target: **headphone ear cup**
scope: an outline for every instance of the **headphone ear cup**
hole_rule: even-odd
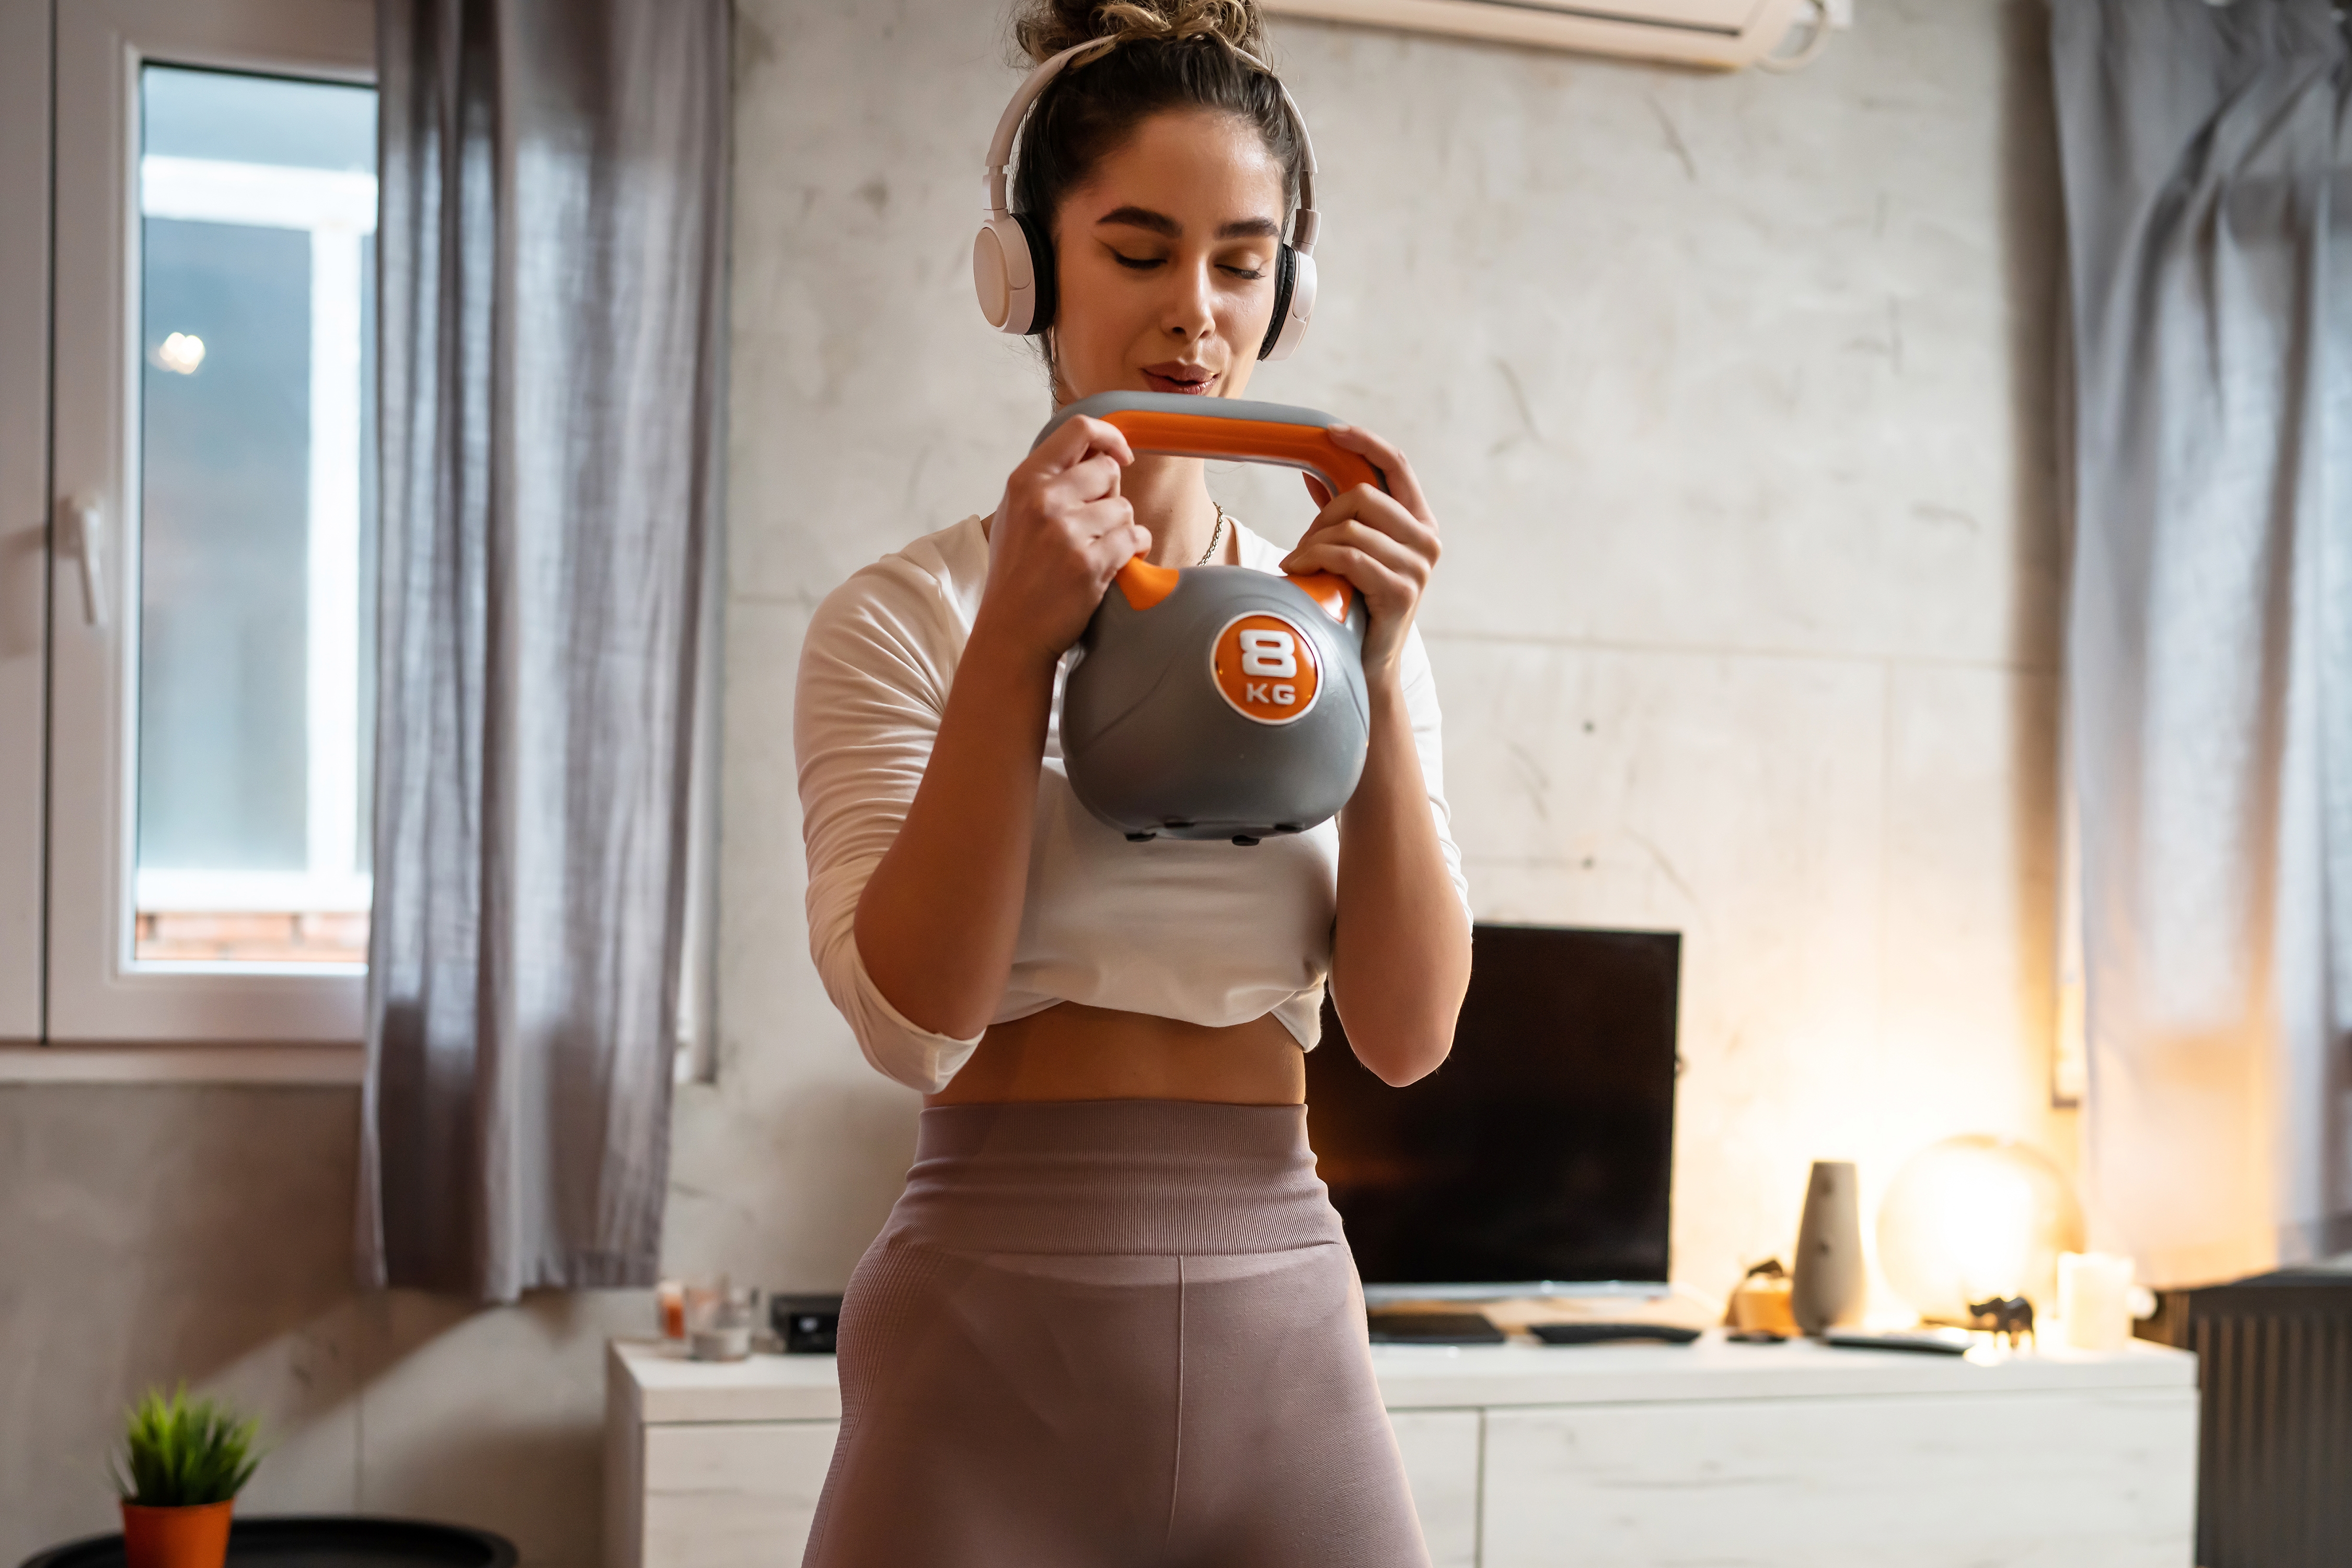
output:
[[[1034,275],[1026,232],[1010,217],[990,217],[975,236],[972,253],[973,281],[978,302],[988,323],[1001,331],[1015,333],[1027,331],[1035,301]]]
[[[1256,356],[1260,361],[1272,357],[1284,331],[1289,313],[1296,282],[1297,258],[1293,248],[1287,242],[1279,246],[1276,265],[1274,310]]]
[[[1260,359],[1286,360],[1298,347],[1306,333],[1317,298],[1318,276],[1314,256],[1283,246],[1277,266],[1276,313],[1258,355]]]
[[[1041,333],[1053,324],[1057,300],[1057,270],[1049,227],[1026,212],[1017,212],[1012,215],[1026,237],[1034,281],[1034,300],[1028,325],[1024,329],[1030,336]]]

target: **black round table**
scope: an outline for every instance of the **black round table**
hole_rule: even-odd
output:
[[[417,1520],[339,1516],[265,1516],[233,1520],[226,1563],[233,1568],[515,1568],[519,1556],[512,1543],[489,1531]],[[25,1561],[21,1568],[121,1568],[125,1560],[121,1535],[114,1532],[47,1549]]]

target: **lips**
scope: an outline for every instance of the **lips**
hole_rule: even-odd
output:
[[[1165,362],[1159,364],[1144,367],[1141,372],[1149,389],[1154,392],[1192,395],[1204,395],[1213,391],[1217,377],[1204,366],[1175,362]]]

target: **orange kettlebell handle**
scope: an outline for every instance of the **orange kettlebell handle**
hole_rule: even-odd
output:
[[[1314,476],[1335,496],[1360,483],[1387,490],[1384,476],[1365,457],[1337,445],[1327,427],[1336,422],[1316,411],[1266,403],[1169,395],[1115,393],[1068,405],[1046,429],[1076,415],[1098,418],[1119,429],[1136,452],[1235,459],[1294,467]],[[1181,568],[1154,566],[1139,554],[1121,567],[1114,579],[1131,607],[1140,610],[1158,604],[1175,589]],[[1336,574],[1319,573],[1286,577],[1339,622],[1346,620],[1352,586]]]

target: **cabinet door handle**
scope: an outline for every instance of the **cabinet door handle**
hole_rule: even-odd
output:
[[[104,541],[100,504],[95,497],[83,492],[64,502],[62,508],[66,547],[73,552],[78,561],[85,625],[101,629],[106,624],[106,606],[104,588]]]

